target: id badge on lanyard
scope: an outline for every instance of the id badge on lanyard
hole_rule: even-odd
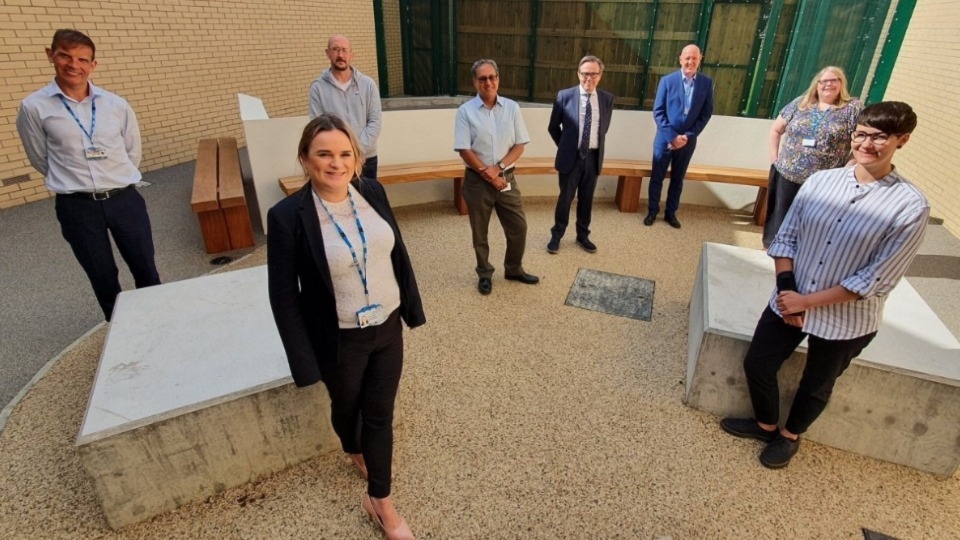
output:
[[[105,148],[94,143],[93,138],[96,120],[96,107],[95,96],[91,96],[91,123],[89,131],[83,126],[78,116],[69,105],[63,95],[58,95],[61,102],[71,116],[80,128],[82,132],[86,136],[90,143],[84,150],[84,155],[87,160],[102,160],[107,158],[107,154]]]

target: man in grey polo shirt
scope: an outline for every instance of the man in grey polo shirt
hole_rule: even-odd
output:
[[[381,130],[381,103],[378,89],[372,78],[363,74],[350,64],[354,56],[350,42],[344,35],[334,35],[329,38],[326,54],[330,61],[330,67],[324,70],[312,84],[309,93],[309,117],[312,119],[322,114],[332,114],[338,116],[348,124],[357,136],[361,151],[365,159],[361,175],[366,178],[376,179],[378,166],[377,143]]]
[[[478,288],[480,294],[491,294],[494,268],[489,262],[488,228],[491,214],[495,208],[505,234],[507,246],[504,262],[505,279],[528,284],[538,284],[539,278],[523,271],[522,260],[525,249],[527,227],[520,192],[513,173],[513,167],[530,139],[517,102],[498,96],[499,74],[498,66],[493,60],[481,59],[473,64],[471,71],[478,95],[459,108],[456,117],[454,147],[466,164],[463,192],[464,199],[467,205],[477,263],[476,270],[479,277]]]

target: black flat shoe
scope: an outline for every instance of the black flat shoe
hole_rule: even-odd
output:
[[[597,249],[596,245],[588,239],[579,239],[575,241],[583,250],[589,253],[596,253]]]
[[[672,227],[677,229],[681,229],[681,224],[678,219],[674,216],[668,215],[669,216],[665,216],[664,220]]]
[[[657,215],[653,213],[649,214],[644,218],[643,222],[645,226],[652,226],[656,219]]]
[[[737,437],[755,439],[767,443],[772,443],[779,433],[776,429],[768,431],[760,427],[755,419],[751,418],[724,418],[720,423],[722,430],[729,434]]]
[[[492,291],[492,282],[491,278],[480,278],[478,284],[478,288],[479,292],[483,295],[489,295]]]
[[[800,445],[800,439],[792,440],[786,438],[778,433],[777,437],[760,453],[759,458],[762,465],[771,469],[778,469],[786,467],[799,449]]]
[[[522,283],[531,285],[539,283],[540,279],[536,276],[531,274],[523,273],[524,274],[512,275],[506,275],[505,278],[507,280],[514,281],[518,281]]]

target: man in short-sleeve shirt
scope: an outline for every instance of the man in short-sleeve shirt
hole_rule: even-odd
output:
[[[467,205],[477,263],[476,270],[479,277],[478,291],[487,296],[492,290],[492,275],[495,269],[489,262],[488,229],[491,213],[495,209],[505,233],[507,246],[504,262],[505,279],[528,284],[538,284],[539,278],[524,271],[522,261],[525,249],[527,227],[519,188],[513,173],[514,166],[530,139],[517,102],[498,96],[499,72],[494,60],[483,59],[475,62],[472,68],[473,81],[478,91],[477,96],[460,107],[456,116],[454,149],[459,152],[466,165],[463,190],[463,196]]]

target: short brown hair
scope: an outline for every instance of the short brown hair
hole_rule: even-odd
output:
[[[72,29],[58,29],[54,34],[50,48],[53,52],[58,49],[68,49],[80,46],[85,46],[90,48],[92,52],[91,60],[95,60],[96,47],[92,39],[82,32]]]

